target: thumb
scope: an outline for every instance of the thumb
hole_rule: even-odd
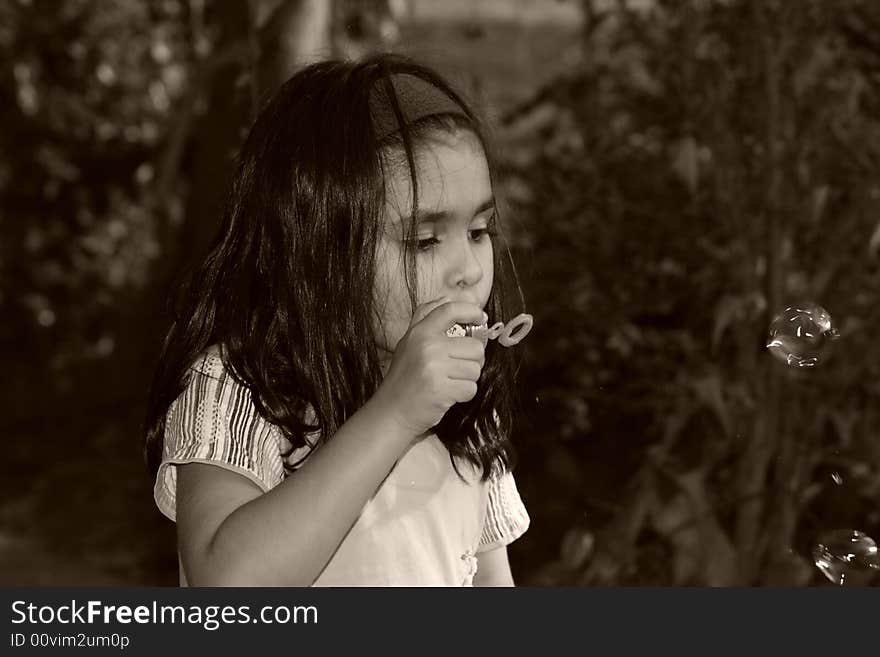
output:
[[[436,308],[450,302],[452,300],[445,296],[439,298],[429,301],[418,306],[415,310],[411,319],[410,326],[414,325],[421,321]]]

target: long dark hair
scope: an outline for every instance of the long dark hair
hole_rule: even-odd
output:
[[[403,148],[417,199],[414,150],[433,132],[465,128],[476,134],[491,164],[492,157],[481,121],[461,96],[438,74],[401,56],[381,55],[358,62],[327,61],[300,70],[275,93],[258,116],[241,149],[222,224],[209,253],[181,284],[150,392],[145,426],[145,459],[153,477],[161,462],[166,412],[188,383],[189,368],[210,345],[219,345],[225,366],[239,383],[248,387],[259,415],[281,429],[294,449],[307,445],[306,435],[317,430],[320,444],[332,437],[349,417],[367,402],[382,381],[379,358],[373,335],[375,250],[382,226],[385,190],[382,155],[389,148]],[[489,342],[477,395],[469,402],[454,405],[434,430],[451,454],[482,468],[483,478],[514,466],[514,453],[509,437],[516,408],[514,380],[518,366],[516,351]],[[381,141],[376,139],[369,106],[369,91],[395,74],[417,75],[460,105],[465,115],[434,116],[411,124]],[[493,321],[509,319],[515,314],[510,299],[522,300],[509,252],[499,232],[494,245],[495,282],[485,310]],[[408,258],[407,274],[411,303],[416,307],[414,262]],[[315,425],[307,423],[307,408],[313,408]]]

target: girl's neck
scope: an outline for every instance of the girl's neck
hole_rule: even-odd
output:
[[[391,364],[393,354],[389,352],[385,352],[380,349],[379,356],[379,361],[381,374],[383,379],[386,376]]]

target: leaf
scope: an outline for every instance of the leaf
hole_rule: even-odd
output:
[[[593,551],[595,540],[593,533],[584,527],[575,527],[568,530],[563,537],[560,550],[560,560],[572,569],[579,569],[586,563]]]
[[[718,350],[728,328],[748,321],[762,312],[766,305],[763,295],[759,291],[747,294],[733,295],[724,295],[718,302],[715,308],[713,329],[711,340],[711,348],[714,353]]]
[[[716,306],[714,316],[714,322],[711,340],[711,350],[716,351],[720,343],[727,328],[737,320],[741,312],[742,304],[741,297],[732,295],[725,295],[719,301]]]
[[[80,176],[80,170],[58,149],[49,145],[43,145],[36,152],[35,157],[44,167],[49,174],[54,177],[67,182],[71,182],[77,180]]]
[[[738,580],[738,553],[709,503],[709,495],[705,485],[706,469],[701,467],[673,477],[680,490],[665,505],[657,504],[652,508],[651,519],[656,530],[667,538],[675,548],[673,563],[676,583],[680,585],[696,581],[711,586],[733,586]]]
[[[833,410],[828,413],[828,417],[836,432],[844,448],[849,448],[852,444],[855,426],[859,419],[859,415],[855,411]]]
[[[822,185],[813,190],[813,199],[811,220],[813,224],[818,224],[824,213],[830,193],[830,187],[827,185]]]
[[[673,158],[672,168],[687,187],[691,194],[696,194],[699,181],[699,151],[695,138],[688,136],[681,140],[673,147],[675,152]]]
[[[880,251],[880,222],[878,222],[868,242],[868,253],[873,258],[877,258]]]
[[[711,373],[697,378],[691,381],[691,386],[696,396],[704,405],[712,410],[722,426],[726,437],[733,435],[733,424],[724,392],[724,385],[720,375],[716,372]]]

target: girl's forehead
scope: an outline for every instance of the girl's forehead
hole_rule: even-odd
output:
[[[447,157],[452,154],[464,160],[474,158],[486,160],[482,144],[477,136],[469,130],[457,129],[453,131],[438,130],[420,136],[413,142],[412,153],[417,175],[420,176],[436,168],[439,153]],[[394,145],[383,150],[381,154],[386,167],[386,176],[410,179],[409,163],[403,145]]]
[[[469,131],[460,130],[453,133],[439,133],[415,146],[413,155],[420,211],[441,209],[445,205],[455,206],[466,204],[469,199],[479,197],[481,201],[492,192],[487,160],[479,139]],[[385,180],[386,221],[400,221],[401,217],[409,218],[412,212],[413,194],[412,173],[405,154],[400,147],[388,154]]]

